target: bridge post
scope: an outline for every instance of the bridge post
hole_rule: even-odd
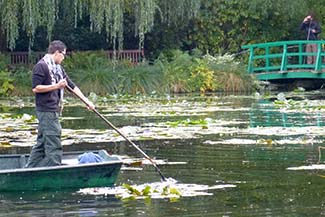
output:
[[[287,44],[284,44],[283,46],[283,50],[282,59],[280,71],[286,71],[287,69]]]
[[[317,53],[315,67],[315,71],[320,72],[321,68],[321,54],[322,48],[320,43],[318,43],[317,46]]]
[[[265,68],[266,66],[266,71],[269,72],[270,63],[269,54],[269,48],[268,45],[265,49],[265,54],[266,60],[265,58],[266,63]]]
[[[253,47],[250,47],[250,52],[248,66],[248,71],[249,73],[253,73],[253,64],[252,66],[253,63],[254,49]]]
[[[298,58],[299,58],[299,65],[302,65],[303,63],[303,54],[302,56],[303,50],[303,45],[304,44],[300,43],[298,45],[298,53],[300,54]]]

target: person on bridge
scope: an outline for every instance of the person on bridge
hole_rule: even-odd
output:
[[[318,35],[321,31],[320,25],[319,24],[315,19],[313,14],[311,13],[307,16],[306,16],[300,26],[300,28],[302,31],[303,29],[306,34],[306,40],[318,40]],[[306,52],[309,53],[317,53],[317,44],[309,43],[307,43],[306,48]],[[315,64],[316,62],[316,56],[307,56],[307,64]]]

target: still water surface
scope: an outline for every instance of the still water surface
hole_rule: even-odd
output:
[[[194,139],[162,140],[137,142],[142,149],[150,156],[160,159],[166,159],[171,162],[186,162],[186,164],[166,165],[159,166],[165,176],[174,178],[181,183],[203,184],[211,186],[219,184],[233,184],[237,187],[231,188],[208,190],[214,195],[208,196],[184,197],[172,202],[168,199],[135,200],[121,201],[113,196],[97,195],[83,195],[73,191],[61,192],[24,192],[0,194],[0,216],[134,216],[155,216],[159,217],[174,216],[316,216],[325,215],[325,171],[295,171],[285,170],[289,167],[312,164],[318,162],[318,146],[323,145],[324,138],[323,134],[311,135],[310,128],[306,128],[306,132],[292,135],[239,133],[227,134],[206,134]],[[261,127],[280,128],[300,129],[304,127],[314,127],[322,129],[325,121],[324,113],[320,112],[302,113],[298,112],[284,113],[266,101],[250,98],[225,97],[211,99],[223,102],[226,109],[202,114],[201,118],[213,118],[225,121],[232,121],[236,120],[238,124],[226,127],[241,129],[257,129]],[[116,184],[140,184],[157,182],[160,178],[153,167],[147,165],[140,171],[122,171]],[[152,122],[166,121],[169,117],[120,117],[114,115],[109,118],[117,125],[131,125]],[[83,128],[100,128],[104,126],[99,120],[91,118],[83,120],[64,121],[63,127],[75,129]],[[125,143],[108,144],[105,148],[117,154],[141,157],[132,147]],[[68,108],[69,115],[77,114],[88,116],[79,107]],[[94,149],[94,145],[79,145],[73,149],[84,150]],[[178,119],[187,118],[185,114],[184,117],[178,116]],[[202,104],[207,100],[202,98]]]

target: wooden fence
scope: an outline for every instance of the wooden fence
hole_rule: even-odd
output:
[[[25,52],[9,52],[8,54],[10,57],[10,65],[28,65],[37,63],[37,61],[41,59],[45,54],[45,52],[31,52],[33,53]],[[115,51],[108,50],[107,53],[107,58],[110,59],[114,59],[114,55],[117,60],[128,60],[133,63],[137,64],[143,60],[145,56],[144,55],[144,50],[127,50]],[[73,55],[73,53],[68,52],[68,55]]]

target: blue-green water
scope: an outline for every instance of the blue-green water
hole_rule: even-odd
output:
[[[323,145],[324,137],[322,133],[316,135],[311,133],[308,128],[305,132],[292,135],[284,135],[274,132],[267,135],[263,134],[243,133],[245,129],[257,130],[262,127],[269,127],[270,132],[275,127],[300,130],[306,127],[312,127],[321,131],[325,120],[324,111],[304,113],[297,111],[289,113],[281,113],[279,109],[272,106],[265,106],[265,101],[250,98],[231,97],[202,99],[202,103],[213,100],[223,102],[228,109],[208,112],[198,117],[219,119],[227,122],[236,120],[238,124],[223,127],[237,129],[239,133],[217,134],[206,134],[194,139],[161,140],[136,142],[149,156],[174,162],[186,162],[188,164],[164,165],[159,166],[165,176],[174,178],[181,183],[203,184],[212,186],[218,184],[235,184],[235,188],[209,190],[213,195],[209,196],[183,197],[173,203],[168,199],[134,200],[122,201],[112,196],[98,195],[82,195],[75,192],[24,192],[0,194],[0,216],[158,216],[256,216],[318,216],[325,215],[325,171],[295,171],[285,170],[289,167],[312,164],[318,162],[318,147]],[[152,166],[147,165],[140,171],[122,171],[116,184],[121,185],[122,183],[139,184],[157,182],[160,178]],[[66,128],[102,128],[106,127],[100,120],[78,107],[68,108],[65,115],[74,116],[86,116],[85,120],[66,120],[62,125]],[[174,117],[134,117],[126,114],[125,116],[109,116],[113,123],[120,126],[129,125],[137,125],[149,122],[156,122],[188,118],[187,115]],[[99,145],[117,154],[141,157],[139,153],[131,146],[126,143],[113,143]],[[66,149],[83,150],[96,149],[96,145],[79,144]],[[255,143],[250,143],[246,141],[254,139]]]

